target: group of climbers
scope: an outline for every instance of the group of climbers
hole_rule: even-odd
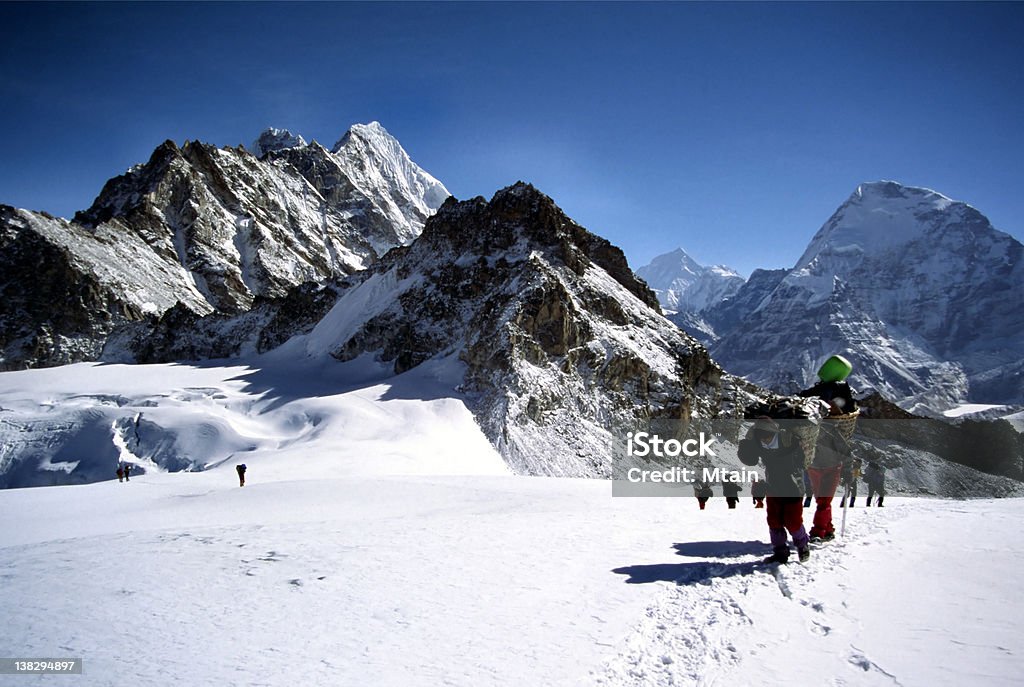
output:
[[[840,485],[845,487],[842,505],[855,503],[857,481],[861,475],[861,461],[853,457],[850,439],[858,411],[852,392],[845,380],[851,370],[850,363],[840,356],[832,356],[818,372],[821,382],[800,393],[802,397],[820,399],[824,416],[813,434],[798,434],[795,428],[782,427],[786,421],[760,414],[745,438],[739,442],[738,453],[740,461],[749,466],[764,465],[767,519],[773,554],[765,562],[786,563],[791,553],[787,540],[791,537],[801,563],[809,559],[811,542],[828,542],[836,537],[831,503]],[[871,461],[863,476],[868,486],[867,506],[878,493],[878,506],[882,506],[884,497],[884,467]],[[812,502],[816,505],[809,533],[804,527],[802,510]],[[755,508],[760,506],[755,494]]]

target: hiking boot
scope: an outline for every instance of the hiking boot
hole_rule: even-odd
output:
[[[781,546],[774,549],[773,555],[763,560],[765,564],[776,563],[784,564],[788,562],[789,554],[789,550],[788,546]]]
[[[821,539],[821,540],[826,542],[835,540],[835,536],[834,532],[829,532],[824,535]]]
[[[817,543],[821,543],[825,540],[822,536],[814,535],[809,537],[809,542],[812,543],[819,544]]]
[[[807,547],[798,550],[798,558],[800,563],[803,563],[809,560],[810,555],[810,551],[809,547]]]

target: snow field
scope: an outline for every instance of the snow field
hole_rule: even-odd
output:
[[[81,684],[424,685],[656,685],[765,684],[906,685],[1015,684],[1024,662],[1013,575],[1024,555],[1006,544],[1022,526],[1020,500],[965,502],[893,498],[884,509],[858,507],[849,512],[847,537],[814,551],[809,565],[755,566],[768,551],[764,514],[744,498],[734,512],[716,497],[702,513],[692,498],[611,498],[608,482],[507,476],[352,476],[263,482],[257,468],[243,490],[227,466],[202,473],[150,474],[130,482],[1,491],[0,602],[9,612],[0,632],[0,647],[13,655],[81,656],[86,660]]]
[[[960,502],[917,499],[888,499],[886,509],[853,508],[848,513],[847,537],[816,547],[807,565],[763,566],[755,562],[763,554],[756,540],[677,545],[680,554],[705,560],[652,568],[637,567],[628,571],[636,582],[675,578],[676,586],[663,590],[623,644],[620,654],[608,661],[598,683],[608,685],[808,684],[821,685],[1017,685],[1024,661],[1019,647],[1024,636],[1013,578],[1024,555],[1006,548],[1024,521],[1021,500]],[[805,508],[805,524],[813,511]]]
[[[1021,499],[986,501],[889,499],[885,509],[857,507],[848,512],[847,537],[814,551],[809,565],[756,566],[769,551],[764,511],[754,509],[748,496],[732,511],[719,496],[702,512],[692,498],[613,498],[607,481],[512,476],[465,406],[451,391],[462,371],[452,359],[430,361],[399,377],[363,358],[347,363],[301,357],[305,342],[300,337],[273,354],[234,367],[82,365],[0,374],[3,441],[24,441],[17,424],[34,413],[41,417],[40,447],[66,440],[61,430],[86,411],[122,421],[142,413],[177,450],[187,445],[211,462],[203,472],[167,472],[141,454],[132,457],[148,469],[123,485],[114,480],[74,486],[0,490],[0,656],[84,658],[79,685],[576,685],[637,686],[788,683],[846,685],[1012,685],[1024,671],[1024,637],[1015,587],[1024,554],[1014,543],[1024,523]],[[72,445],[75,460],[87,461],[106,435],[88,434]],[[234,464],[248,464],[247,487],[238,488]],[[156,445],[125,440],[124,452]],[[37,683],[55,684],[68,678],[43,675]],[[0,675],[0,687],[23,680]]]

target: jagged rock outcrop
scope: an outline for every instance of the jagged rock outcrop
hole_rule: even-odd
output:
[[[140,306],[105,283],[102,276],[86,270],[69,246],[83,230],[72,225],[63,225],[67,230],[63,241],[49,241],[35,229],[34,217],[22,215],[12,207],[0,205],[0,299],[4,305],[0,309],[0,369],[13,366],[6,361],[32,361],[39,365],[54,366],[97,357],[108,334],[117,327],[142,318],[144,314]],[[59,220],[43,217],[42,221],[58,224]]]
[[[238,315],[215,313],[202,316],[179,304],[158,316],[149,316],[143,320],[120,327],[108,340],[99,358],[105,362],[120,363],[157,363],[236,358],[261,354],[279,346],[292,337],[309,332],[331,309],[339,297],[350,284],[348,278],[323,283],[309,282],[293,288],[284,296],[271,298],[257,297],[251,309]]]
[[[621,251],[568,219],[551,200],[531,186],[520,183],[498,192],[491,200],[446,201],[413,245],[393,250],[362,276],[362,282],[346,291],[329,314],[305,338],[309,352],[327,351],[343,361],[371,352],[401,372],[430,361],[458,366],[457,386],[466,395],[480,423],[513,468],[520,473],[583,476],[608,476],[614,431],[654,418],[712,417],[728,404],[728,381],[703,347],[662,317],[654,294],[632,274]]]
[[[267,130],[253,146],[260,158],[243,148],[219,148],[199,142],[163,143],[146,162],[109,181],[92,206],[69,221],[34,212],[5,208],[0,215],[0,258],[5,266],[0,286],[9,295],[0,312],[0,370],[96,359],[110,334],[126,322],[153,320],[175,307],[196,315],[212,313],[237,314],[249,311],[258,298],[279,299],[301,283],[333,280],[364,268],[388,249],[411,241],[448,194],[442,184],[414,164],[395,139],[376,123],[354,126],[331,151],[282,130]],[[46,300],[30,294],[52,294]]]

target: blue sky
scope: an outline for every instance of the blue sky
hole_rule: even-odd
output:
[[[0,4],[0,120],[4,133],[0,181],[0,202],[66,216],[89,205],[107,179],[144,160],[162,140],[198,139],[222,145],[249,143],[264,126],[280,126],[330,145],[353,123],[380,120],[421,164],[460,198],[485,195],[520,179],[534,183],[583,225],[624,248],[634,268],[679,245],[703,263],[725,262],[743,271],[794,264],[815,231],[860,182],[887,178],[932,188],[980,208],[1003,232],[1024,236],[1024,20],[1022,3],[620,4],[426,4],[25,4]]]

